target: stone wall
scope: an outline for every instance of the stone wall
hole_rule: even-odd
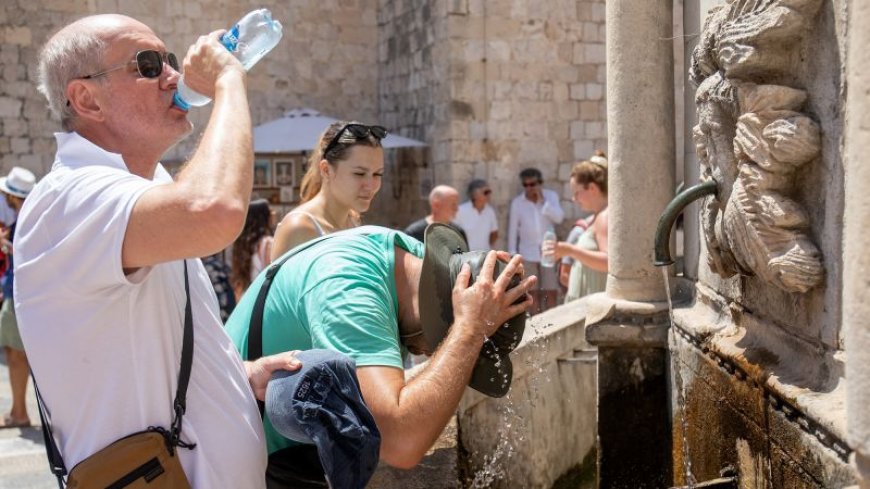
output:
[[[461,189],[474,177],[487,178],[493,189],[493,202],[501,223],[500,241],[504,244],[510,200],[521,191],[517,174],[525,167],[537,167],[543,172],[546,186],[561,194],[567,218],[560,230],[563,237],[578,211],[570,201],[568,183],[573,162],[589,157],[596,148],[606,149],[605,100],[604,1],[557,0],[545,2],[499,0],[457,0],[450,2],[449,23],[450,69],[448,73],[450,97],[448,135],[453,150],[439,154],[450,158],[448,180]],[[434,164],[442,163],[436,155]]]
[[[509,355],[514,369],[510,391],[503,399],[490,398],[468,388],[458,408],[458,425],[460,453],[465,455],[460,461],[464,487],[548,489],[563,487],[586,489],[595,487],[596,431],[596,370],[597,352],[584,339],[585,300],[579,300],[549,310],[528,320],[522,343]]]
[[[448,119],[447,115],[448,95],[446,88],[446,71],[450,68],[446,37],[448,22],[445,2],[426,0],[379,0],[378,5],[378,98],[380,121],[385,126],[406,136],[427,142],[431,147],[424,150],[405,150],[393,155],[388,163],[387,178],[368,218],[401,228],[429,212],[427,198],[429,190],[437,183],[451,183],[441,178],[442,168],[449,159],[440,153],[450,151],[450,141],[446,140]]]
[[[470,179],[479,177],[488,179],[494,191],[492,201],[501,222],[501,246],[505,243],[509,202],[520,190],[518,174],[521,169],[533,166],[544,172],[545,185],[561,193],[568,218],[561,228],[563,236],[579,212],[570,200],[568,183],[573,162],[588,157],[596,147],[606,150],[604,83],[604,1],[555,1],[551,2],[460,0],[441,2],[426,0],[381,0],[379,12],[379,107],[382,123],[431,144],[426,156],[396,163],[375,207],[392,212],[382,218],[405,223],[429,213],[425,198],[432,185],[449,184],[463,192]],[[397,199],[406,205],[400,208],[390,207]],[[393,187],[401,181],[401,192]]]

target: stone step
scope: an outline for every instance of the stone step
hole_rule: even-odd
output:
[[[0,430],[0,489],[52,489],[57,487],[56,480],[49,470],[43,443],[43,436],[40,427],[30,427],[28,428],[14,428]]]

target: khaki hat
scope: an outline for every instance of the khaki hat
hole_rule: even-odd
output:
[[[0,191],[24,199],[32,190],[36,181],[34,174],[25,168],[17,167],[13,167],[7,176],[0,178]]]
[[[454,320],[452,298],[453,287],[463,264],[468,263],[471,267],[471,284],[477,278],[488,252],[482,251],[469,252],[462,236],[451,227],[440,223],[433,223],[426,228],[424,236],[424,255],[418,294],[422,331],[430,350],[434,352],[447,334]],[[501,397],[508,393],[512,379],[512,364],[508,355],[519,343],[523,335],[526,320],[525,315],[521,313],[511,319],[500,328],[484,343],[473,370],[469,386],[482,393],[492,397]],[[505,267],[505,263],[497,261],[493,276],[498,276]],[[508,288],[514,287],[520,283],[521,277],[515,274]]]

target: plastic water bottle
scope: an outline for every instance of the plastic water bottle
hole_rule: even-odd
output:
[[[272,19],[270,10],[264,8],[252,11],[246,15],[220,38],[220,42],[232,53],[237,57],[247,71],[277,45],[282,36],[282,26],[280,22]],[[202,106],[207,104],[212,100],[208,97],[203,95],[185,86],[183,74],[178,82],[177,89],[173,99],[173,104],[184,110],[188,110],[192,106]]]
[[[542,254],[540,264],[545,267],[549,268],[555,266],[555,254],[556,234],[551,226],[544,235],[542,243]]]

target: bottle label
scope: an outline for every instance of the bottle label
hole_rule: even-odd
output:
[[[239,27],[237,23],[228,31],[221,37],[221,43],[231,52],[235,52],[239,41]]]

